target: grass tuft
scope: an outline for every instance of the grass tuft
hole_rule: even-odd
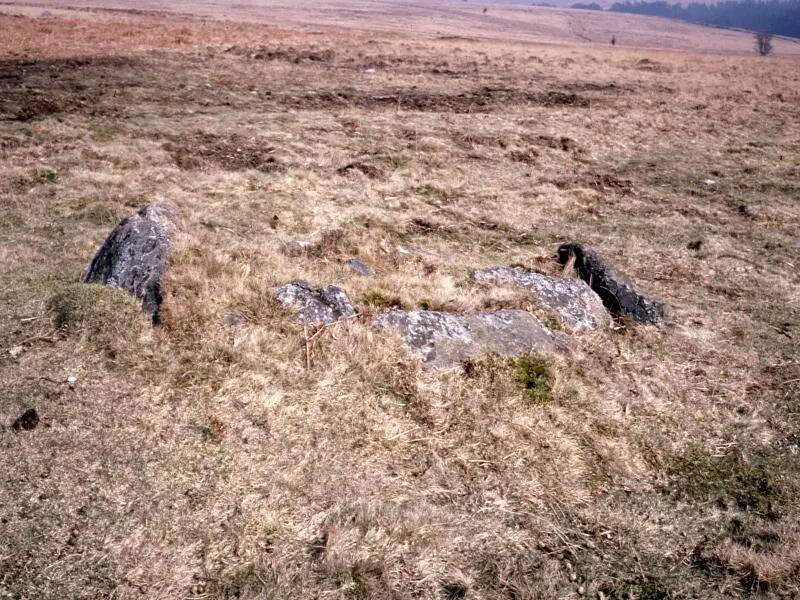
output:
[[[123,290],[92,284],[77,283],[69,285],[58,291],[47,300],[46,308],[50,314],[53,326],[69,336],[74,336],[104,352],[106,356],[113,359],[129,350],[143,332],[151,326],[142,311],[140,302],[130,294]]]

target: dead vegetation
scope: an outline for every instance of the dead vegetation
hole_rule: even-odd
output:
[[[22,598],[567,598],[794,597],[798,589],[798,368],[797,201],[800,95],[790,61],[601,48],[576,48],[349,33],[295,33],[256,26],[89,12],[85,18],[1,18],[0,252],[0,594]],[[370,316],[393,307],[465,311],[522,307],[548,320],[521,290],[476,284],[468,275],[476,266],[513,265],[557,275],[556,247],[568,239],[596,245],[671,309],[665,332],[623,326],[585,338],[568,354],[508,361],[489,356],[446,372],[425,372],[396,340],[369,329]],[[158,327],[151,327],[131,299],[119,291],[76,283],[89,259],[115,222],[151,201],[169,201],[183,216]],[[271,297],[274,287],[295,279],[343,286],[362,315],[319,333],[308,359],[307,332]],[[346,265],[355,256],[376,273],[367,278]],[[30,409],[36,409],[36,427],[13,426]]]

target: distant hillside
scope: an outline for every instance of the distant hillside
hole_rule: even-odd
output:
[[[157,0],[18,0],[0,5],[0,11],[21,11],[37,16],[45,9],[56,13],[59,9],[145,11],[189,15],[226,20],[308,28],[411,33],[426,37],[462,37],[474,40],[500,39],[506,41],[552,44],[609,44],[613,37],[618,47],[749,54],[753,52],[752,35],[739,31],[705,27],[684,21],[606,10],[577,10],[566,8],[548,8],[516,3],[495,4],[488,0],[451,1],[433,0],[417,0],[412,3],[405,0],[323,0],[319,2],[298,2],[294,0],[174,0],[168,3]],[[800,56],[800,44],[785,40],[775,40],[775,54],[782,56]],[[582,0],[589,4],[609,0]],[[564,0],[540,0],[555,4]],[[581,0],[569,0],[570,5]]]
[[[613,4],[611,11],[679,19],[700,24],[761,31],[800,38],[800,0],[774,0],[760,1],[752,0],[720,2],[715,4],[693,3],[687,5],[675,4],[661,0],[653,2],[627,2]]]

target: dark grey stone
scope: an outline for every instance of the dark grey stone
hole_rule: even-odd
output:
[[[494,267],[472,271],[472,277],[477,281],[497,283],[509,283],[528,290],[545,306],[551,309],[570,332],[578,333],[611,326],[611,319],[599,296],[581,279],[571,278],[552,277],[517,267]]]
[[[423,361],[427,367],[439,368],[456,366],[466,359],[475,358],[491,353],[507,356],[515,356],[533,352],[557,350],[568,346],[570,342],[566,336],[552,332],[534,316],[522,310],[505,310],[476,314],[453,313],[421,310],[393,310],[374,318],[373,325],[376,329],[395,331]]]
[[[349,317],[357,314],[345,291],[336,286],[332,286],[316,289],[306,282],[301,281],[283,285],[275,290],[274,297],[285,307],[297,311],[299,322],[308,325],[320,325],[332,323],[340,319]]]
[[[663,325],[663,305],[656,300],[650,298],[640,291],[633,281],[604,258],[596,251],[574,243],[560,245],[558,252],[560,263],[567,264],[574,256],[574,267],[581,278],[589,284],[602,300],[604,304],[612,313],[629,318],[644,324]]]
[[[12,429],[16,431],[25,430],[27,431],[35,429],[39,423],[39,417],[35,408],[29,408],[20,415],[11,425]]]
[[[161,279],[168,268],[171,250],[171,239],[170,232],[174,225],[174,214],[171,208],[161,205],[153,204],[142,207],[138,212],[119,223],[111,233],[96,254],[83,276],[83,281],[89,283],[98,283],[127,290],[142,301],[144,311],[157,321],[159,308],[162,302]]]
[[[361,275],[367,277],[372,276],[373,272],[371,268],[364,262],[357,258],[352,258],[346,261],[346,265]]]

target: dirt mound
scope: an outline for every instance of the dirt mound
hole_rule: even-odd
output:
[[[346,89],[335,90],[312,93],[301,96],[287,96],[281,99],[281,104],[300,109],[324,110],[339,107],[354,106],[360,108],[374,109],[383,107],[422,112],[480,113],[489,112],[500,106],[511,104],[524,104],[551,107],[563,106],[585,108],[590,106],[590,99],[574,93],[556,90],[546,91],[529,91],[514,89],[482,87],[476,90],[471,90],[454,93],[436,93],[416,89],[388,90],[382,93],[371,93]]]
[[[304,62],[329,62],[334,58],[335,54],[333,50],[327,49],[306,48],[262,45],[263,46],[249,47],[234,46],[225,50],[228,53],[256,60],[273,61],[281,60],[296,64]]]
[[[0,120],[29,121],[65,113],[82,113],[90,116],[116,114],[117,109],[103,103],[104,91],[102,86],[92,85],[98,80],[103,80],[114,72],[127,71],[141,63],[134,57],[89,57],[33,60],[23,59],[12,59],[0,61]]]
[[[282,166],[274,155],[275,148],[251,138],[238,135],[225,136],[200,132],[178,136],[175,140],[165,143],[163,147],[169,153],[180,168],[186,170],[197,170],[209,168],[218,168],[229,171],[239,171],[253,169],[266,173],[271,173],[281,170]]]

